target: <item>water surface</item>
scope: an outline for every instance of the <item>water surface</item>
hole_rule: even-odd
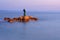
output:
[[[3,20],[4,17],[8,17],[13,18],[14,17],[18,17],[24,14],[22,13],[24,12],[14,11],[0,11],[0,40],[60,40],[60,12],[27,12],[27,15],[29,15],[39,18],[39,20],[37,21],[31,21],[27,23],[23,23],[19,22],[9,23]]]

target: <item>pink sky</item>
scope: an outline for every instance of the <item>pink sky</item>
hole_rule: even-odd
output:
[[[0,9],[5,10],[5,9],[9,10],[14,9],[12,10],[18,9],[16,10],[21,9],[25,8],[29,10],[40,11],[56,11],[54,10],[59,11],[60,9],[60,0],[0,0]]]

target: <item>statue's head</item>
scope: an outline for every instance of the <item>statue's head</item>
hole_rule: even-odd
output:
[[[24,12],[27,12],[25,11],[27,10],[23,9]]]

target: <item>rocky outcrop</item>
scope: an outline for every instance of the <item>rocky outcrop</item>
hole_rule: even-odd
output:
[[[9,18],[6,18],[5,16],[4,20],[12,23],[13,22],[27,22],[31,20],[35,21],[39,20],[37,18],[30,16],[21,16],[17,18],[11,18],[13,19]]]

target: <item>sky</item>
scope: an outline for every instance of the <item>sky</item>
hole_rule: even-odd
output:
[[[15,10],[24,9],[24,8],[28,10],[35,11],[60,11],[60,0],[0,0],[0,10]]]

